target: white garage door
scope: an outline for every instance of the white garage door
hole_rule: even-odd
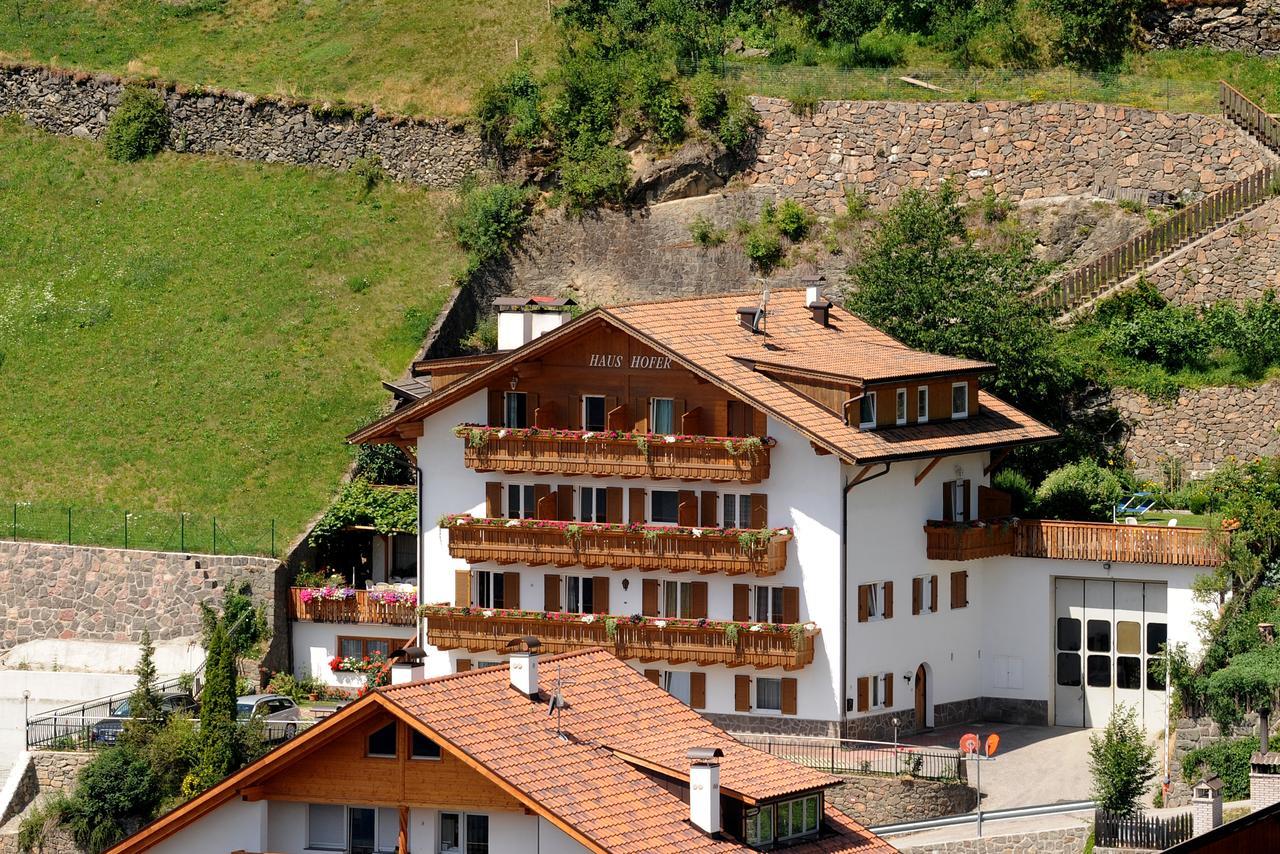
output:
[[[1148,675],[1149,660],[1158,654],[1167,637],[1167,592],[1165,583],[1123,582],[1059,578],[1055,580],[1055,659],[1054,718],[1056,725],[1096,727],[1105,726],[1114,706],[1123,703],[1135,707],[1148,730],[1163,727],[1165,704],[1163,680]]]

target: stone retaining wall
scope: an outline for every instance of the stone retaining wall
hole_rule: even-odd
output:
[[[910,837],[895,837],[888,840],[902,852],[928,852],[932,854],[1080,854],[1092,829],[1091,824],[1059,829],[999,835],[998,825],[984,825],[984,837],[938,843],[911,844]]]
[[[763,124],[755,161],[746,167],[746,183],[775,187],[827,210],[842,205],[846,186],[880,199],[891,198],[910,186],[933,185],[949,177],[974,198],[989,188],[1014,200],[1087,194],[1123,188],[1178,192],[1183,190],[1212,191],[1255,170],[1260,163],[1274,158],[1232,124],[1219,116],[1171,113],[1102,104],[989,102],[973,103],[830,101],[820,103],[811,118],[796,116],[785,99],[752,98]]]
[[[1208,717],[1182,718],[1177,722],[1170,764],[1171,787],[1169,796],[1165,800],[1164,805],[1170,807],[1185,806],[1191,803],[1191,787],[1183,778],[1183,761],[1189,751],[1225,740],[1233,740],[1257,735],[1257,714],[1251,712],[1246,714],[1241,723],[1235,725],[1225,737],[1217,724]]]
[[[1198,241],[1195,245],[1149,269],[1145,277],[1169,300],[1184,304],[1203,304],[1225,299],[1239,302],[1260,297],[1266,290],[1280,290],[1280,199],[1273,199],[1236,221],[1220,228]]]
[[[906,777],[868,776],[843,776],[845,782],[826,791],[826,802],[867,827],[960,814],[976,809],[977,791],[963,782],[947,782]]]
[[[363,157],[376,159],[391,179],[433,187],[453,187],[469,174],[492,165],[492,159],[477,136],[458,123],[437,119],[417,119],[343,107],[322,118],[325,110],[312,104],[234,92],[182,88],[163,83],[147,82],[164,96],[171,120],[170,145],[180,151],[214,153],[246,159],[347,169]],[[0,62],[0,115],[15,111],[28,122],[50,132],[94,139],[100,136],[125,85],[122,78]]]
[[[32,751],[31,756],[40,793],[56,791],[70,792],[74,787],[81,770],[97,755],[89,752],[55,751]]]
[[[1272,0],[1250,0],[1198,2],[1160,4],[1154,4],[1142,15],[1142,22],[1150,46],[1159,49],[1194,47],[1206,47],[1222,50],[1235,50],[1263,56],[1280,56],[1280,4]]]

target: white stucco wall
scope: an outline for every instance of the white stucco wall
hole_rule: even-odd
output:
[[[314,676],[326,684],[337,687],[357,689],[364,685],[363,675],[355,673],[335,673],[329,667],[329,662],[337,653],[337,638],[341,636],[408,639],[414,635],[415,627],[377,624],[349,623],[328,623],[293,621],[291,628],[294,676],[299,677]]]
[[[280,849],[268,848],[269,840],[268,825],[269,805],[267,801],[247,802],[234,798],[148,850],[157,854],[190,854],[194,852],[227,852],[242,850],[255,852]]]

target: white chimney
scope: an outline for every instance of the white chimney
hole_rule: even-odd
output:
[[[425,667],[420,663],[398,663],[392,665],[390,676],[390,682],[393,686],[409,682],[421,680],[425,678]]]
[[[821,300],[821,288],[817,285],[810,285],[806,287],[806,297],[805,295],[806,306],[811,306]]]
[[[723,757],[723,751],[718,748],[694,748],[688,751],[687,756],[691,761],[690,774],[690,823],[709,835],[719,833],[721,828],[720,775],[720,765],[718,760]]]
[[[570,308],[576,304],[572,300],[543,297],[515,298],[504,297],[493,300],[493,305],[498,311],[498,351],[508,351],[517,349],[546,333],[558,328],[571,320]]]
[[[544,311],[531,314],[532,321],[531,340],[535,339],[558,328],[568,322],[572,317],[568,311]]]
[[[499,351],[508,351],[517,349],[531,340],[532,326],[532,315],[522,311],[499,311],[498,316],[498,327],[497,346]]]
[[[531,652],[512,652],[509,659],[510,677],[510,684],[527,697],[536,697],[539,692],[539,686],[536,655]]]
[[[1193,836],[1199,836],[1218,827],[1223,823],[1222,780],[1215,775],[1211,775],[1195,785],[1192,792],[1192,806]]]

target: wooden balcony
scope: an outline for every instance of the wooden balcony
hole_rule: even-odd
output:
[[[1201,528],[1193,528],[1043,520],[1021,520],[1015,528],[1013,550],[1014,556],[1170,565],[1201,566],[1216,566],[1223,561],[1222,544],[1228,535]]]
[[[1016,523],[996,521],[977,523],[957,523],[941,521],[930,521],[925,525],[927,558],[931,560],[963,561],[1013,554]]]
[[[416,624],[416,602],[402,602],[388,603],[371,599],[369,590],[357,590],[350,599],[327,599],[313,598],[308,602],[303,600],[303,591],[308,588],[291,587],[289,602],[289,618],[295,620],[318,622],[349,623],[364,623],[411,626]]]
[[[687,529],[674,529],[669,533],[659,528],[637,529],[618,526],[564,523],[547,527],[509,526],[508,520],[461,517],[449,526],[449,555],[474,563],[489,561],[504,564],[604,567],[712,574],[769,576],[786,569],[788,543],[794,535],[788,530],[776,530],[765,545],[748,549],[741,542],[737,532],[706,529],[696,536]]]
[[[540,616],[516,616],[498,610],[488,619],[480,610],[434,606],[426,608],[427,642],[441,650],[464,649],[473,653],[504,651],[510,639],[530,635],[541,640],[540,652],[551,654],[587,648],[604,648],[623,659],[637,659],[643,662],[664,661],[674,664],[745,666],[798,670],[812,663],[818,628],[795,634],[789,628],[753,632],[744,624],[731,641],[722,624],[660,628],[651,621],[632,625],[627,618],[598,616],[592,623],[584,623],[572,615],[565,615],[565,621],[544,619]],[[616,637],[610,638],[606,621],[616,619]]]
[[[495,432],[488,432],[482,445],[475,446],[465,437],[464,461],[467,467],[479,472],[489,472],[605,476],[632,478],[731,481],[749,484],[761,482],[769,477],[771,441],[764,441],[760,447],[731,452],[723,441],[667,442],[657,435],[639,443],[636,437],[585,439],[547,434],[532,436],[517,434],[499,438]]]

